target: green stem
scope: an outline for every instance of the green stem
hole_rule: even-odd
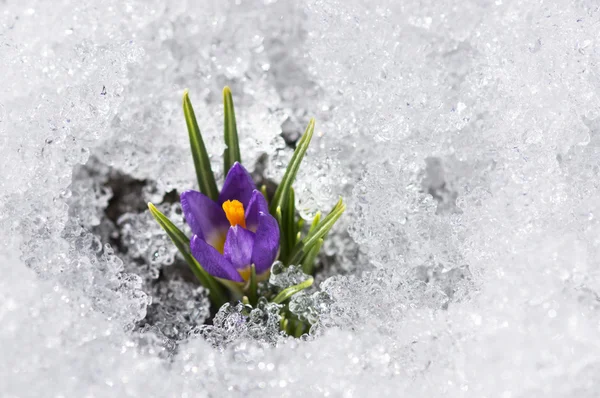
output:
[[[183,109],[189,136],[190,145],[200,191],[213,200],[217,200],[219,194],[207,151],[202,138],[201,134],[189,96],[188,90],[186,89],[183,96]]]

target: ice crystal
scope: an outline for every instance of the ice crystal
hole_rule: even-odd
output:
[[[600,353],[598,348],[600,228],[598,144],[600,127],[598,5],[592,1],[433,1],[353,0],[170,2],[163,0],[94,2],[3,1],[0,16],[0,140],[2,177],[0,195],[0,344],[0,391],[7,396],[240,396],[441,397],[597,396]],[[230,85],[235,94],[242,148],[249,171],[277,182],[309,117],[318,119],[312,145],[295,186],[301,215],[307,219],[342,195],[349,209],[326,241],[314,290],[299,295],[290,302],[290,311],[315,323],[303,339],[289,339],[279,334],[279,314],[272,304],[251,310],[238,303],[221,308],[209,326],[206,292],[196,286],[165,238],[142,212],[150,199],[176,219],[178,210],[169,195],[194,185],[194,174],[179,101],[183,88],[190,89],[213,165],[222,182],[221,87]]]

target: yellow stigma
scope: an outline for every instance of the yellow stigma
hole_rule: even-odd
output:
[[[232,201],[228,200],[223,203],[222,207],[225,213],[227,218],[232,226],[240,225],[241,227],[246,228],[245,219],[245,214],[243,204],[237,200]]]

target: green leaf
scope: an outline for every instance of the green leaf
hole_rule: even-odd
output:
[[[314,263],[317,256],[322,246],[324,239],[320,238],[317,243],[306,255],[302,261],[302,269],[305,274],[310,275],[314,275]]]
[[[219,194],[213,172],[212,171],[209,157],[204,144],[201,134],[189,96],[188,90],[186,89],[183,96],[183,110],[189,135],[190,145],[200,191],[213,200],[217,200]]]
[[[323,239],[326,234],[328,233],[335,223],[341,216],[345,210],[345,205],[341,197],[338,202],[327,216],[310,232],[307,235],[303,240],[296,245],[290,256],[290,264],[299,264],[306,253],[307,253],[318,243],[319,239]]]
[[[194,274],[203,286],[209,290],[209,295],[214,305],[218,308],[229,300],[215,278],[208,274],[188,251],[189,245],[189,240],[185,234],[178,228],[162,213],[151,203],[148,203],[149,210],[154,218],[167,234],[173,242],[189,265]]]
[[[253,263],[251,266],[250,282],[249,280],[248,295],[249,301],[252,306],[256,306],[257,302],[258,302],[257,291],[257,286],[256,271],[255,266]]]
[[[296,237],[295,209],[295,196],[293,188],[291,188],[286,200],[285,206],[282,210],[282,220],[283,224],[281,227],[281,231],[284,237],[283,242],[285,245],[285,253],[290,253],[294,247],[296,243],[295,241]]]
[[[300,231],[302,230],[304,223],[304,219],[300,218],[298,220],[297,226],[297,230]]]
[[[229,280],[223,279],[216,279],[218,282],[229,290],[231,301],[235,301],[240,299],[244,296],[243,290],[243,286],[241,283]]]
[[[277,189],[270,204],[270,213],[274,215],[278,207],[284,208],[294,180],[298,172],[300,165],[307,150],[314,132],[315,121],[313,117],[310,121],[304,134],[300,140],[287,168],[282,180]]]
[[[319,210],[315,215],[315,217],[314,217],[310,227],[309,232],[310,233],[314,230],[319,223],[321,218],[322,214]]]
[[[298,338],[302,336],[304,333],[305,328],[305,324],[302,321],[298,320],[297,321],[294,333],[294,337]]]
[[[241,163],[241,156],[239,146],[235,113],[232,96],[230,88],[226,86],[223,90],[224,112],[224,137],[227,147],[224,151],[223,157],[224,159],[224,173],[226,174],[236,161]]]
[[[267,186],[263,184],[260,188],[260,190],[262,194],[267,202],[268,205],[269,201],[267,190]]]
[[[285,230],[283,226],[283,218],[282,211],[280,207],[278,207],[275,212],[274,216],[278,224],[280,233],[279,244],[280,251],[279,256],[280,261],[285,262],[284,260],[287,258],[287,247],[285,239]]]
[[[314,280],[311,276],[310,278],[296,285],[287,288],[281,291],[272,301],[277,304],[280,304],[290,298],[295,294],[313,285]]]

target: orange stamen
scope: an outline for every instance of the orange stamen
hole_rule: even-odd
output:
[[[232,226],[240,225],[241,227],[246,228],[245,218],[245,214],[243,204],[237,200],[228,200],[223,203],[222,207],[225,213],[227,218]]]

